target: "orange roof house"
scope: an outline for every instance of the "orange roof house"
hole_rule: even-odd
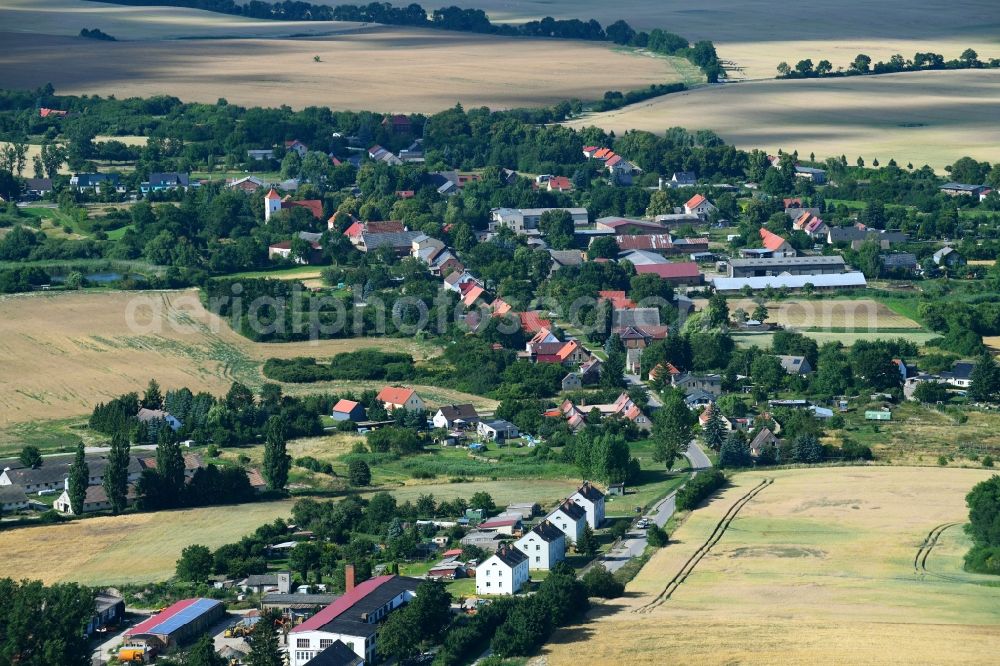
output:
[[[696,194],[687,201],[684,206],[687,209],[694,209],[701,205],[707,201],[706,197],[700,194]]]
[[[762,227],[759,232],[760,234],[763,246],[770,251],[775,252],[782,250],[791,249],[786,239]]]
[[[382,403],[385,409],[390,412],[396,409],[402,409],[419,410],[424,408],[424,404],[422,400],[413,389],[406,387],[396,386],[394,387],[385,387],[377,394],[377,400]]]
[[[615,309],[632,309],[637,307],[635,302],[627,298],[625,291],[605,290],[599,292],[599,298],[610,302]]]

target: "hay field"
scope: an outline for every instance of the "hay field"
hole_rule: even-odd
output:
[[[574,127],[597,126],[620,133],[632,128],[661,133],[671,126],[681,126],[690,130],[711,129],[738,148],[796,151],[801,155],[815,153],[818,159],[845,155],[851,163],[861,155],[869,165],[876,157],[883,165],[893,157],[901,166],[911,162],[917,167],[927,164],[939,170],[966,154],[980,160],[996,160],[995,147],[1000,141],[1000,70],[965,70],[961,71],[925,72],[825,80],[767,81],[711,87],[649,100],[620,110],[586,116],[567,123]]]
[[[610,3],[602,0],[455,0],[454,5],[484,9],[495,20],[521,22],[544,17],[598,19],[605,26],[621,18],[640,29],[662,28],[691,40],[712,39],[723,58],[735,61],[746,69],[746,75],[754,78],[774,76],[777,63],[784,60],[792,64],[803,58],[830,59],[835,66],[848,63],[859,53],[866,53],[876,60],[885,60],[897,52],[911,58],[915,51],[934,51],[955,59],[966,47],[973,47],[982,55],[1000,56],[995,15],[996,4],[990,0],[956,0],[945,7],[930,0],[883,0],[874,3],[861,0],[844,0],[827,6],[804,3],[780,3],[773,0],[706,0],[698,4],[641,0]],[[329,4],[338,4],[337,0],[323,0]]]
[[[626,598],[597,607],[591,623],[559,632],[543,651],[548,666],[579,663],[579,654],[588,654],[594,663],[660,664],[664,663],[901,664],[992,664],[1000,647],[1000,605],[996,604],[998,589],[980,584],[993,577],[968,574],[960,570],[961,553],[969,546],[959,527],[949,528],[927,560],[927,573],[914,573],[914,557],[929,531],[940,524],[965,521],[964,494],[989,473],[975,470],[897,468],[829,468],[777,471],[768,475],[776,480],[747,505],[722,538],[669,599],[646,614],[634,612],[650,602],[707,537],[729,507],[763,478],[759,473],[738,474],[735,486],[692,514],[627,588]]]
[[[518,39],[424,29],[373,27],[359,31],[293,39],[201,39],[106,42],[55,35],[2,32],[0,38],[5,47],[0,54],[0,88],[32,88],[51,82],[59,93],[129,96],[174,95],[186,101],[213,103],[222,96],[232,103],[253,106],[328,106],[339,109],[434,113],[457,103],[498,108],[537,106],[572,98],[598,99],[608,90],[630,90],[683,79],[684,74],[667,59],[643,56],[610,48],[608,44],[560,40]],[[101,61],[101,67],[82,67],[81,62]]]
[[[184,547],[196,543],[215,548],[238,540],[261,525],[279,518],[289,518],[293,500],[223,507],[213,507],[111,517],[97,517],[54,525],[13,529],[4,532],[3,558],[0,562],[0,576],[40,579],[46,582],[73,581],[94,585],[165,580],[173,575],[176,561]],[[472,484],[426,483],[411,485],[392,491],[400,502],[416,500],[420,494],[431,493],[439,500],[470,496],[479,489],[489,492],[499,505],[530,499],[550,504],[570,494],[575,487],[570,481],[491,481]]]
[[[264,381],[259,368],[268,357],[326,356],[367,347],[405,351],[420,359],[437,351],[434,347],[412,340],[370,338],[275,344],[254,343],[240,336],[202,307],[195,290],[164,292],[112,292],[40,293],[0,297],[0,440],[6,427],[29,421],[83,416],[97,403],[125,392],[142,389],[153,376],[166,388],[186,387],[223,394],[235,379],[256,386]],[[427,397],[433,405],[471,398],[458,392],[432,388]],[[313,385],[289,386],[290,393],[320,390]]]

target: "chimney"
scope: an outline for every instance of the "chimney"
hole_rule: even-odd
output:
[[[353,591],[355,587],[355,572],[353,564],[347,564],[345,567],[345,593],[349,593]]]

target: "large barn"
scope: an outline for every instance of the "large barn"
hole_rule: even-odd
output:
[[[191,641],[209,629],[225,616],[225,607],[220,601],[204,598],[192,598],[176,602],[156,615],[140,623],[125,633],[124,637],[126,645],[162,650]]]

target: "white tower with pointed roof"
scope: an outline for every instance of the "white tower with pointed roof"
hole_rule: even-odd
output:
[[[273,214],[281,210],[281,198],[274,188],[271,188],[265,197],[265,209],[264,213],[265,217],[265,222],[269,220]]]

